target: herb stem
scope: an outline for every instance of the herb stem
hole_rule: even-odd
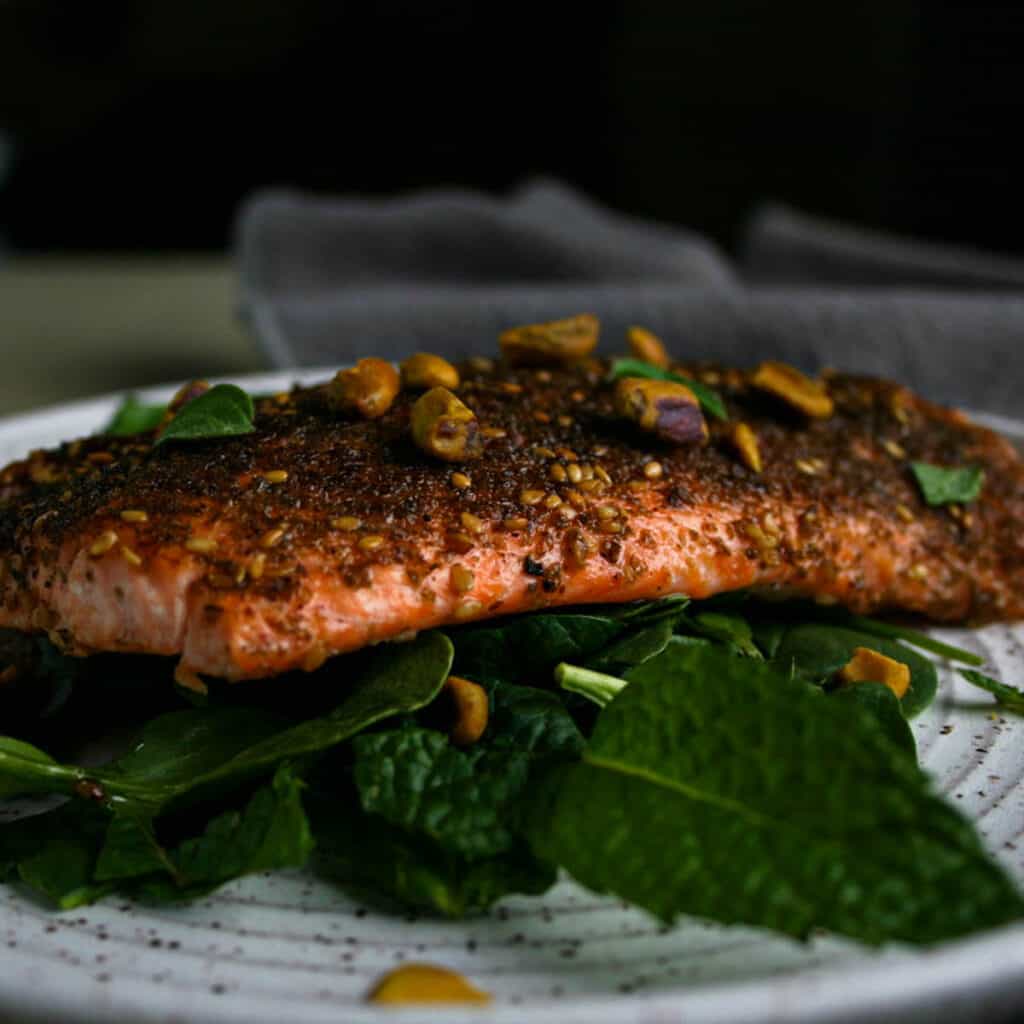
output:
[[[555,680],[562,689],[579,694],[604,707],[629,684],[623,679],[585,668],[561,662],[556,668],[554,674]]]
[[[944,643],[922,632],[900,626],[896,626],[866,617],[851,616],[850,621],[852,626],[870,634],[902,640],[910,645],[948,659],[971,665],[980,666],[984,664],[984,658],[965,650]]]

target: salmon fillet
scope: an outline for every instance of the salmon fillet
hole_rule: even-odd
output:
[[[743,587],[840,603],[860,613],[896,608],[942,621],[1012,619],[1024,611],[1024,475],[1012,446],[994,434],[891,383],[836,374],[827,378],[835,414],[810,422],[748,386],[748,375],[704,363],[686,369],[719,388],[731,416],[754,429],[764,464],[760,474],[744,466],[730,440],[730,423],[711,422],[707,445],[673,445],[656,440],[616,418],[605,365],[593,359],[574,369],[515,369],[478,359],[462,367],[461,399],[476,412],[486,440],[481,458],[456,466],[426,457],[409,440],[410,395],[403,393],[380,419],[362,420],[332,411],[320,386],[259,401],[254,434],[152,447],[153,436],[91,437],[32,455],[0,472],[0,625],[45,633],[70,652],[116,651],[179,655],[183,669],[233,680],[318,667],[327,656],[434,627],[567,604],[618,602],[681,593],[697,598]],[[986,478],[981,498],[965,508],[928,508],[909,469],[910,460],[984,466]]]

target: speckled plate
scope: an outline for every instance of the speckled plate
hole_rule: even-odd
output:
[[[186,909],[144,909],[114,898],[72,913],[56,913],[14,888],[0,888],[0,1020],[109,1021],[367,1022],[396,1019],[394,1013],[366,1006],[365,995],[378,975],[403,961],[428,961],[459,969],[496,997],[492,1009],[457,1012],[402,1011],[397,1019],[545,1023],[731,1024],[782,1021],[828,1022],[955,1021],[1008,1019],[1024,1001],[1024,925],[923,952],[893,948],[877,954],[828,937],[802,945],[752,930],[688,922],[668,931],[640,913],[563,881],[542,899],[509,898],[486,917],[460,923],[385,916],[362,907],[303,872],[245,879]],[[923,763],[954,802],[977,823],[992,853],[1024,884],[1024,721],[1001,717],[986,697],[944,671],[940,699],[913,725]],[[94,431],[105,422],[119,400],[114,396],[0,421],[0,464],[36,448]],[[935,635],[984,654],[997,675],[1012,681],[1023,676],[1024,627],[992,627],[978,631],[940,630]],[[294,378],[277,373],[238,381],[253,391],[277,390]],[[1024,440],[1024,423],[989,419],[1003,433]],[[165,399],[167,390],[144,395]]]

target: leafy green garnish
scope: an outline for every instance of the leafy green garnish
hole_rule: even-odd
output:
[[[627,684],[624,679],[583,667],[562,663],[555,668],[554,679],[563,690],[579,694],[603,708],[622,691]]]
[[[960,670],[961,676],[971,683],[995,696],[999,704],[1009,710],[1018,714],[1024,714],[1024,691],[999,681],[981,672],[970,670]]]
[[[728,414],[721,396],[714,390],[701,382],[660,368],[636,358],[617,358],[612,361],[608,376],[608,381],[614,381],[624,377],[637,377],[671,381],[682,384],[689,388],[706,411],[719,420],[728,421]]]
[[[101,433],[110,436],[128,436],[155,430],[159,425],[167,408],[166,404],[153,404],[139,402],[134,395],[127,395]]]
[[[170,441],[195,440],[248,434],[254,431],[254,405],[252,397],[238,386],[221,383],[206,391],[183,406],[156,439],[155,447]]]
[[[539,856],[562,865],[588,888],[621,896],[669,921],[684,913],[721,921],[759,925],[802,938],[819,926],[874,944],[893,939],[925,944],[1008,922],[1024,911],[1020,896],[998,866],[988,859],[972,827],[936,795],[906,752],[893,745],[875,719],[855,705],[824,698],[768,666],[711,648],[675,646],[628,673],[630,683],[602,713],[581,761],[552,769],[539,786],[528,816],[528,835]]]
[[[907,665],[911,672],[910,686],[901,700],[904,715],[909,718],[919,713],[931,703],[937,691],[938,678],[935,666],[931,661],[895,640],[824,623],[801,623],[787,630],[778,643],[772,662],[781,672],[788,673],[794,670],[806,680],[819,683],[827,682],[851,660],[857,647],[867,647]]]
[[[911,467],[926,502],[929,506],[939,506],[952,503],[968,503],[977,499],[981,491],[984,480],[984,471],[979,467],[958,467],[946,468],[922,462],[912,462]]]
[[[898,639],[909,645],[929,652],[952,661],[957,661],[973,665],[980,665],[984,663],[984,659],[976,654],[940,641],[924,633],[910,628],[860,616],[850,615],[846,617],[851,627],[873,635]]]

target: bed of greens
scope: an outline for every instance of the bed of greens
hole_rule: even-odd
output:
[[[820,927],[867,942],[931,943],[1008,922],[1024,914],[1020,893],[986,853],[971,824],[935,793],[919,767],[908,719],[935,698],[938,674],[929,654],[977,665],[977,659],[920,633],[810,604],[765,604],[740,595],[701,602],[675,598],[633,605],[559,610],[436,632],[333,659],[314,674],[212,687],[204,697],[172,685],[172,664],[160,659],[110,656],[66,659],[42,640],[10,634],[3,639],[5,660],[23,669],[3,693],[5,733],[0,739],[0,801],[47,798],[49,809],[0,825],[0,877],[66,910],[116,892],[146,903],[190,901],[244,874],[307,865],[359,898],[384,907],[457,916],[484,911],[508,893],[543,894],[561,868],[592,890],[616,894],[669,922],[681,914],[761,926],[801,938]],[[442,688],[451,673],[472,680],[488,691],[488,726],[477,742],[459,747],[450,740],[452,709]],[[858,647],[870,647],[909,666],[912,684],[901,699],[881,683],[835,686],[835,675]],[[972,669],[963,674],[1013,711],[1024,705],[1024,695]],[[105,761],[82,737],[101,738],[121,754]]]

